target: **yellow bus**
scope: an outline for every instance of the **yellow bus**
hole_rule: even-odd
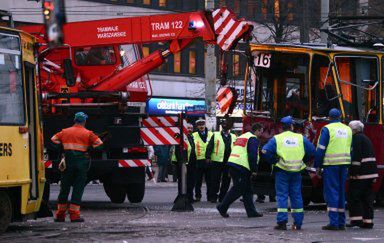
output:
[[[22,220],[30,217],[34,217],[40,208],[44,186],[45,179],[44,168],[42,161],[43,157],[42,132],[42,125],[39,117],[38,92],[35,80],[36,78],[34,51],[35,38],[23,32],[7,28],[0,28],[0,233],[6,230],[10,222]]]
[[[327,124],[327,116],[330,108],[339,108],[342,112],[342,120],[346,123],[352,120],[361,120],[365,125],[364,132],[371,140],[375,148],[376,159],[380,175],[373,188],[376,193],[376,202],[384,205],[384,166],[383,87],[384,52],[379,50],[334,46],[328,47],[317,45],[271,44],[256,44],[251,46],[251,52],[253,59],[251,81],[245,80],[247,91],[246,97],[253,97],[245,102],[251,102],[252,112],[244,112],[243,123],[245,130],[249,130],[251,125],[255,122],[261,122],[264,126],[264,132],[260,138],[265,142],[273,136],[281,132],[280,118],[289,115],[297,120],[296,130],[304,135],[315,144],[323,126]],[[305,203],[322,201],[322,182],[313,172],[303,178],[303,196]],[[274,184],[270,165],[261,161],[258,178],[255,182],[255,193],[269,195],[274,194]]]

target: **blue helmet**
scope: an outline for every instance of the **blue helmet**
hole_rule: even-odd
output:
[[[74,121],[77,122],[81,123],[85,121],[87,121],[85,120],[89,117],[83,112],[77,112],[75,115]]]
[[[340,110],[336,108],[332,108],[329,112],[329,117],[334,118],[338,118],[342,115],[341,114]]]
[[[285,116],[287,117],[283,117],[280,122],[286,125],[292,125],[293,124],[293,120],[291,116]]]

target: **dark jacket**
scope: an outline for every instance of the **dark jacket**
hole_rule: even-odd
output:
[[[195,146],[193,136],[190,134],[187,135],[187,136],[189,143],[191,147],[191,152],[190,157],[188,163],[192,164],[195,163],[196,159]],[[181,146],[177,145],[175,147],[175,154],[177,161],[180,161],[180,147]],[[184,155],[183,155],[186,160],[187,157],[187,150],[184,150]]]
[[[355,133],[352,138],[352,159],[351,166],[349,172],[351,179],[370,179],[378,177],[378,173],[375,155],[373,146],[370,140],[365,134],[361,133]]]

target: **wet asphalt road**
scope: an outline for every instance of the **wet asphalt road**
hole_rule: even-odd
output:
[[[305,219],[302,231],[276,231],[272,229],[275,224],[275,203],[256,204],[258,210],[264,213],[264,218],[247,218],[241,202],[235,202],[229,212],[230,218],[225,219],[220,216],[215,209],[215,205],[205,201],[194,204],[195,212],[172,212],[171,210],[177,189],[175,183],[161,183],[156,185],[151,182],[147,186],[146,195],[142,204],[113,204],[109,203],[101,185],[88,185],[85,191],[82,214],[87,222],[79,224],[69,223],[53,223],[51,218],[47,218],[12,224],[6,233],[0,236],[0,242],[128,242],[261,242],[384,242],[384,208],[375,209],[375,226],[374,230],[350,229],[343,231],[331,232],[320,230],[327,222],[324,205],[310,205],[305,211]],[[51,186],[51,198],[56,199],[58,186]]]

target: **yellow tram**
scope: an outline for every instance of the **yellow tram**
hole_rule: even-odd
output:
[[[21,220],[28,217],[33,217],[39,210],[42,198],[45,180],[44,166],[42,162],[43,156],[42,137],[42,125],[39,117],[38,90],[36,79],[36,65],[34,55],[34,48],[35,38],[23,32],[7,28],[0,28],[0,233],[6,230],[10,222]]]

